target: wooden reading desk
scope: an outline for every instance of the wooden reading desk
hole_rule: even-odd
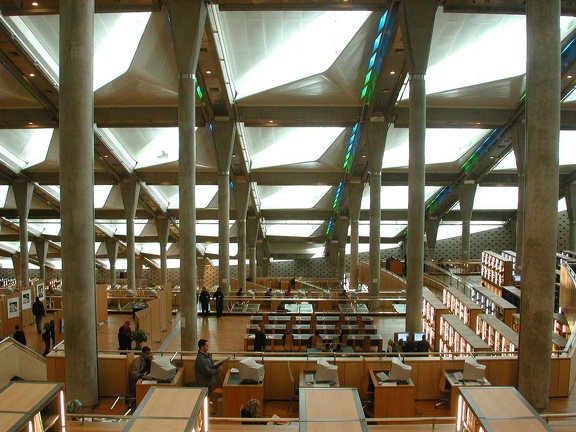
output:
[[[390,371],[378,369],[369,369],[371,382],[374,387],[374,417],[378,418],[391,417],[414,417],[414,409],[415,385],[411,379],[405,384],[387,381],[382,381],[378,376],[379,372],[388,375]]]
[[[240,381],[238,373],[231,373],[232,369],[229,369],[226,374],[222,387],[223,409],[223,417],[240,417],[240,413],[242,405],[252,398],[259,399],[262,408],[264,405],[264,384],[263,380],[257,383],[243,383]]]
[[[136,384],[136,404],[139,405],[144,398],[151,387],[161,386],[182,387],[184,383],[184,368],[180,367],[177,372],[174,378],[171,382],[158,382],[157,380],[149,379],[144,379],[146,380],[139,379]]]
[[[468,387],[489,386],[492,384],[485,378],[481,381],[460,381],[455,377],[455,373],[459,372],[462,373],[462,370],[443,370],[444,379],[440,385],[444,384],[443,388],[446,390],[450,389],[450,411],[452,416],[457,416],[457,408],[459,392],[459,387]]]

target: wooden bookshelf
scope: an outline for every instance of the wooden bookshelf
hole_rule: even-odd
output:
[[[509,285],[513,284],[512,272],[513,270],[513,261],[505,258],[501,255],[491,251],[483,251],[481,260],[482,264],[481,271],[481,277],[498,286]]]
[[[423,288],[422,311],[422,330],[433,351],[438,352],[440,347],[440,316],[450,312],[447,306],[433,293],[427,288]]]
[[[458,402],[458,412],[456,428],[457,432],[465,431],[470,432],[490,431],[494,432],[525,431],[536,432],[553,430],[519,393],[514,387],[479,386],[477,387],[461,387]]]
[[[482,286],[472,286],[470,290],[471,299],[477,304],[483,308],[484,313],[493,315],[503,322],[508,326],[512,326],[512,315],[517,312],[517,307],[513,304],[504,299],[487,288]]]
[[[483,313],[483,309],[465,294],[456,288],[450,287],[444,287],[443,292],[443,304],[447,306],[451,313],[458,317],[463,322],[472,329],[475,330],[476,326],[476,319],[479,314]]]
[[[518,347],[518,341],[519,335],[511,328],[491,314],[482,314],[478,316],[476,335],[477,334],[496,352],[502,352],[503,355],[510,354],[516,354]]]
[[[454,315],[447,314],[440,317],[440,343],[439,352],[448,353],[462,353],[485,352],[492,351],[489,345],[476,334],[475,331],[462,322],[459,318]]]

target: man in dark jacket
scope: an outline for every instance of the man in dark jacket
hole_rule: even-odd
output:
[[[43,318],[45,315],[45,309],[43,304],[40,300],[39,297],[36,297],[35,301],[32,306],[32,312],[35,318],[37,332],[40,336],[42,329],[42,322]]]
[[[26,339],[24,331],[20,330],[19,324],[15,326],[15,331],[13,335],[13,339],[18,342],[25,346],[27,343],[26,344]]]

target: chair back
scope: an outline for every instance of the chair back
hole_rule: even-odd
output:
[[[285,335],[285,339],[284,346],[285,351],[293,351],[293,335],[288,333],[288,334]]]
[[[370,352],[371,350],[371,343],[370,336],[368,335],[364,335],[362,346],[362,352]]]
[[[321,337],[316,335],[313,337],[313,341],[312,346],[317,349],[321,349],[320,350],[324,349],[324,345],[323,341]]]

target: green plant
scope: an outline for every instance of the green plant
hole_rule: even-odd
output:
[[[132,340],[138,343],[146,342],[148,338],[147,337],[147,333],[141,329],[137,329],[132,332],[131,337]]]

